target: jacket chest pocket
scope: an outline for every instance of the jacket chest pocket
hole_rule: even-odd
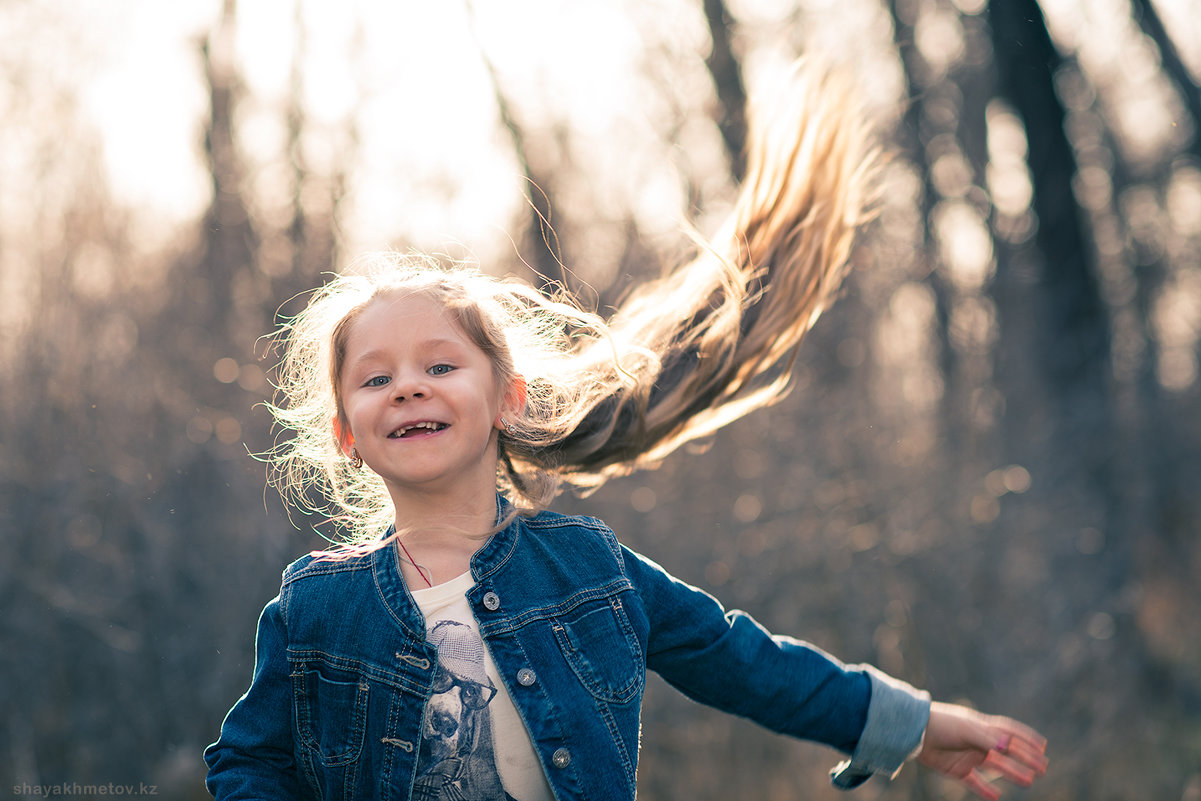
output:
[[[610,598],[579,606],[568,614],[552,619],[552,628],[563,656],[583,686],[596,698],[613,703],[623,703],[637,697],[640,693],[645,673],[641,648],[619,598]]]
[[[296,721],[300,743],[304,748],[317,756],[324,767],[336,767],[351,764],[359,758],[363,745],[369,690],[368,681],[350,672],[336,669],[323,664],[296,663],[292,675]]]

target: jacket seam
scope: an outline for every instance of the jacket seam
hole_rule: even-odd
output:
[[[289,663],[320,663],[349,672],[353,672],[368,679],[376,681],[398,690],[410,692],[417,696],[422,696],[425,687],[405,679],[407,674],[386,669],[374,664],[349,657],[343,657],[317,649],[304,649],[288,647],[286,655]]]
[[[590,601],[610,598],[619,593],[634,592],[635,588],[627,577],[622,576],[603,585],[577,592],[562,603],[541,606],[526,610],[519,614],[480,624],[482,632],[486,631],[490,634],[499,634],[511,632],[536,621],[557,617],[569,612]]]

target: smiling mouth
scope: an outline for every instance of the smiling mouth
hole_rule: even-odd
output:
[[[399,428],[391,433],[388,437],[399,439],[432,434],[444,430],[448,428],[448,424],[429,421],[424,421]]]

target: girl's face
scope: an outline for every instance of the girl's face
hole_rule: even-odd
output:
[[[436,300],[422,295],[382,297],[369,304],[350,325],[340,377],[343,412],[350,431],[340,436],[344,449],[356,448],[365,463],[382,477],[398,506],[401,497],[411,493],[436,494],[496,491],[497,437],[502,413],[507,413],[503,390],[495,376],[490,359],[464,333]]]

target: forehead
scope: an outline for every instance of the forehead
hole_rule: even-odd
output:
[[[422,294],[383,295],[371,301],[357,316],[349,327],[347,342],[348,353],[367,347],[375,348],[384,345],[397,346],[429,340],[440,340],[468,345],[473,345],[453,316],[437,299]]]

